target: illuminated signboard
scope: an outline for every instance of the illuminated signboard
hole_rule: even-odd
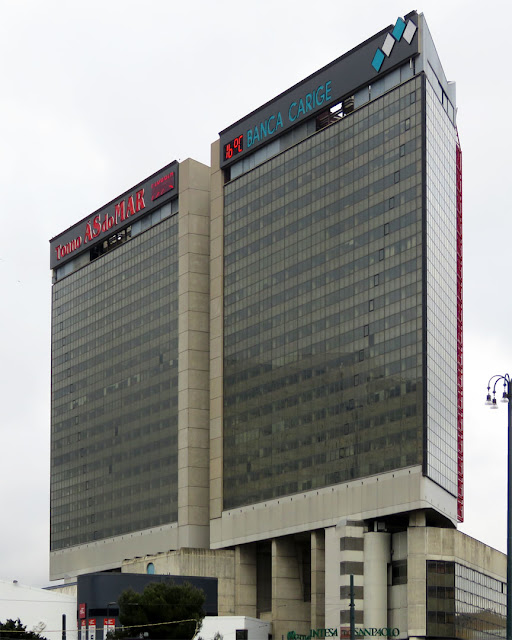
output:
[[[151,188],[151,200],[153,201],[168,193],[174,189],[175,183],[175,175],[174,171],[170,171],[168,174],[159,179],[152,183]]]
[[[376,77],[397,67],[418,54],[419,37],[414,29],[410,29],[411,37],[393,38],[393,47],[383,44],[387,42],[388,35],[396,32],[396,26],[391,25],[368,40],[229,127],[220,133],[220,167],[225,167],[274,139],[283,133],[313,116],[318,115],[339,103],[341,99],[354,94],[359,89],[370,84]],[[416,26],[419,22],[417,12],[412,12],[399,21]],[[378,71],[374,61],[377,50],[381,51],[383,47],[383,59],[379,60]]]
[[[326,628],[310,629],[308,634],[300,634],[295,631],[289,631],[287,634],[287,640],[313,640],[316,638],[323,640],[327,638],[350,638],[350,627],[340,627],[340,632],[338,637],[338,628]],[[397,628],[355,628],[354,633],[355,637],[367,637],[395,638],[400,635],[400,630]]]
[[[178,162],[175,161],[154,174],[117,198],[93,213],[50,241],[50,268],[55,268],[91,248],[94,244],[111,236],[144,215],[176,196],[178,192]]]
[[[243,152],[243,134],[240,135],[225,144],[223,148],[223,156],[225,160],[229,160],[234,157]]]
[[[400,630],[397,628],[386,627],[388,628],[354,628],[354,636],[357,638],[363,637],[382,638],[397,638],[400,634]],[[350,627],[340,627],[340,638],[350,638]]]

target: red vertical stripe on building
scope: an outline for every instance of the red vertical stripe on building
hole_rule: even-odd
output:
[[[457,237],[457,459],[458,481],[457,512],[458,522],[464,521],[464,477],[463,454],[463,304],[462,265],[463,260],[462,253],[462,155],[460,146],[457,142],[456,149],[456,215]]]

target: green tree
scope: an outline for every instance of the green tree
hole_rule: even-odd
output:
[[[203,607],[205,599],[204,592],[188,583],[177,585],[173,582],[152,583],[147,585],[142,593],[138,593],[131,589],[123,591],[118,600],[120,622],[125,628],[113,635],[117,637],[138,637],[142,633],[147,633],[149,638],[157,639],[182,640],[191,640],[201,625],[204,615]]]
[[[14,640],[47,640],[43,636],[33,631],[27,631],[26,626],[22,624],[19,618],[16,620],[9,619],[4,623],[0,623],[0,639],[10,638]]]

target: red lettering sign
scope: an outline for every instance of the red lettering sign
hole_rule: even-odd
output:
[[[135,211],[134,201],[133,196],[131,196],[128,198],[127,207],[127,215],[134,215]]]
[[[144,195],[144,189],[140,189],[136,194],[136,212],[138,212],[143,209],[145,208]]]
[[[131,195],[127,200],[126,206],[124,199],[114,206],[114,215],[105,213],[102,221],[100,214],[95,216],[93,220],[89,220],[86,224],[83,236],[79,236],[64,245],[58,245],[55,248],[57,260],[69,255],[84,244],[90,242],[96,238],[101,234],[109,231],[118,224],[124,221],[145,208],[144,193],[143,188],[136,192],[135,196]]]
[[[153,201],[160,197],[166,193],[174,189],[175,184],[174,177],[174,172],[171,172],[165,176],[161,178],[151,185],[151,200]]]
[[[125,217],[125,212],[124,208],[125,204],[123,199],[121,202],[115,205],[115,221],[116,225],[119,221],[124,221]]]

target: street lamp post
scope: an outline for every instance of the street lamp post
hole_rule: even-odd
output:
[[[508,475],[507,494],[507,612],[506,635],[507,640],[512,640],[512,394],[512,381],[510,375],[507,373],[503,375],[496,375],[491,377],[488,383],[486,404],[491,406],[492,410],[498,408],[496,397],[496,387],[499,382],[503,382],[503,392],[501,401],[508,404],[508,459],[507,471]]]

